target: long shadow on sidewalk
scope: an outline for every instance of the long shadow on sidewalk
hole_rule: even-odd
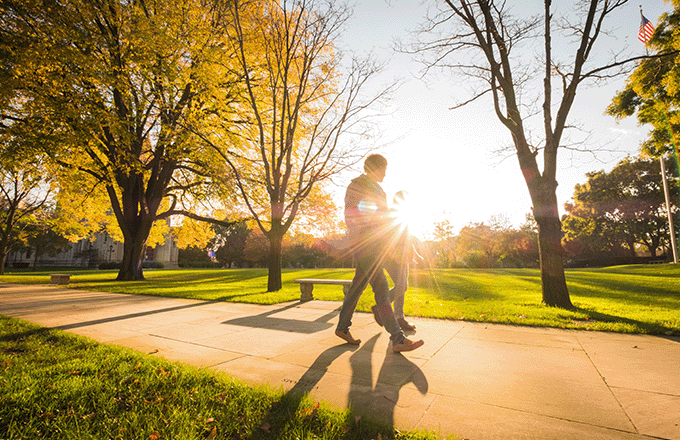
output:
[[[164,308],[135,313],[98,319],[84,322],[76,323],[53,327],[54,329],[67,330],[94,325],[101,324],[130,319],[156,314],[169,312],[208,305],[207,301],[206,302],[197,303],[172,307]]]
[[[413,383],[421,394],[426,394],[428,390],[428,382],[421,369],[401,354],[392,353],[389,347],[374,386],[373,381],[371,363],[367,365],[360,352],[355,352],[350,358],[350,363],[352,370],[352,381],[348,400],[350,408],[357,414],[367,415],[378,420],[390,429],[394,428],[395,409],[398,401],[401,388],[409,383]],[[371,338],[362,348],[366,348],[370,356],[380,334]]]
[[[372,353],[381,334],[377,334],[360,347],[347,344],[331,347],[322,352],[295,384],[282,398],[286,412],[274,410],[264,419],[275,439],[295,415],[306,395],[314,391],[332,363],[346,352],[353,351],[350,360],[352,374],[348,399],[350,411],[355,415],[366,415],[379,422],[390,432],[394,427],[394,414],[401,388],[408,383],[413,383],[422,394],[427,394],[428,382],[422,370],[400,354],[387,353],[374,388],[372,378]],[[396,381],[398,385],[389,384],[399,377]]]
[[[241,317],[225,321],[222,324],[227,324],[258,328],[278,329],[298,333],[310,334],[326,330],[333,325],[329,321],[340,312],[335,310],[312,321],[273,317],[271,315],[300,306],[300,301],[281,308],[267,311],[257,315]]]
[[[323,351],[303,375],[288,392],[285,393],[281,400],[284,404],[286,410],[285,414],[281,411],[277,411],[278,407],[273,407],[272,411],[262,420],[270,425],[271,438],[278,438],[278,434],[283,431],[288,423],[294,418],[297,411],[306,395],[313,391],[332,363],[344,353],[357,349],[357,347],[349,344],[344,344],[331,347]]]

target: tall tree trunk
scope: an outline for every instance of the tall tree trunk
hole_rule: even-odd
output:
[[[555,191],[547,188],[540,188],[541,193],[534,197],[536,190],[531,191],[534,202],[534,214],[538,227],[539,256],[542,286],[542,294],[543,302],[549,306],[565,308],[573,308],[566,283],[563,261],[564,252],[561,244],[562,234]],[[545,182],[541,186],[546,186]]]
[[[147,241],[151,227],[153,222],[147,219],[146,220],[131,222],[128,226],[130,233],[124,234],[123,249],[123,257],[117,279],[119,281],[127,281],[144,280],[142,264]]]
[[[123,258],[121,262],[121,266],[117,278],[118,281],[127,281],[144,280],[142,265],[143,259],[143,253],[145,249],[145,243],[138,240],[129,240],[125,239],[123,245]]]
[[[270,245],[268,263],[268,292],[274,292],[280,290],[282,287],[282,246],[283,234],[278,230],[281,228],[276,228],[273,226],[269,236]]]

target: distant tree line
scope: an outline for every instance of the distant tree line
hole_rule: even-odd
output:
[[[640,156],[623,158],[609,173],[603,170],[587,173],[587,183],[575,185],[573,199],[565,205],[565,213],[561,218],[563,234],[562,238],[563,258],[567,267],[598,266],[667,261],[670,257],[670,235],[659,159]],[[430,266],[442,268],[469,267],[473,268],[538,267],[539,261],[536,224],[531,214],[521,227],[511,227],[503,217],[492,218],[487,222],[467,224],[456,235],[448,221],[439,222],[435,227],[434,241],[423,244]],[[666,168],[671,204],[671,210],[676,231],[680,230],[680,210],[678,206],[679,184],[677,162],[667,161]]]
[[[530,267],[538,267],[539,262],[537,226],[532,216],[528,215],[526,223],[518,227],[510,226],[508,220],[502,217],[494,217],[487,222],[471,223],[462,228],[457,235],[453,233],[453,228],[447,220],[435,224],[435,240],[423,244],[423,250],[428,266],[442,268],[494,268],[511,267],[515,268]]]
[[[609,172],[603,170],[587,173],[587,182],[575,185],[573,200],[566,204],[562,219],[564,259],[568,266],[598,266],[668,260],[669,253],[669,232],[659,160],[643,157],[628,157],[621,161]],[[523,225],[514,228],[505,217],[497,216],[485,222],[468,224],[456,234],[448,220],[435,224],[434,239],[417,244],[426,260],[423,267],[450,268],[514,268],[539,267],[537,227],[532,215],[528,214]],[[69,249],[70,241],[60,232],[58,208],[45,199],[39,185],[29,185],[32,181],[7,172],[0,177],[0,247],[3,253],[31,250],[34,268],[42,255],[54,256]],[[229,225],[213,224],[198,241],[178,240],[180,267],[216,267],[225,268],[268,267],[269,241],[259,228],[240,220]],[[286,235],[282,243],[282,268],[352,267],[352,261],[342,244],[343,235],[338,226],[325,232],[323,238],[298,230]],[[666,165],[676,231],[680,229],[678,164],[669,161]],[[175,235],[197,237],[197,230],[183,230],[186,224],[175,230]]]
[[[256,267],[267,267],[269,254],[269,242],[258,228],[250,229],[245,222],[240,222],[228,227],[214,225],[215,234],[206,246],[192,245],[179,250],[178,266],[183,267],[249,268]],[[318,238],[310,234],[298,233],[285,235],[282,245],[282,268],[291,268],[351,267],[352,262],[348,255],[339,250],[337,242],[341,240],[339,236],[324,239]],[[332,245],[329,241],[336,243]]]

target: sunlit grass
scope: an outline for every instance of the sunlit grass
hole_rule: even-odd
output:
[[[0,438],[5,439],[238,439],[365,439],[369,438],[434,439],[435,435],[422,432],[400,432],[365,417],[360,421],[348,410],[334,410],[326,404],[315,405],[307,396],[288,393],[263,387],[252,387],[231,378],[225,374],[174,363],[119,347],[102,345],[83,337],[55,330],[42,328],[19,320],[0,316]]]
[[[680,333],[680,264],[619,266],[607,268],[567,270],[566,275],[574,310],[566,310],[544,306],[541,302],[541,285],[539,271],[534,269],[425,269],[412,271],[404,309],[407,315],[445,319],[460,319],[473,321],[625,332],[664,334]],[[267,269],[205,270],[149,270],[145,272],[146,281],[124,283],[115,281],[116,271],[74,271],[70,287],[113,292],[267,304],[298,300],[300,296],[299,286],[292,281],[297,278],[323,278],[352,279],[353,269],[283,270],[283,289],[274,293],[266,293]],[[1,282],[32,283],[49,283],[49,273],[38,274],[26,272],[0,276]],[[320,300],[341,301],[343,296],[340,286],[319,285],[314,288],[314,298]],[[357,310],[368,312],[374,301],[370,286],[360,300]]]

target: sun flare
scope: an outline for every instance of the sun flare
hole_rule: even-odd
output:
[[[405,229],[408,228],[411,234],[415,233],[421,228],[421,224],[423,220],[421,213],[412,202],[406,191],[399,191],[393,198],[392,212],[395,218],[395,222]]]

